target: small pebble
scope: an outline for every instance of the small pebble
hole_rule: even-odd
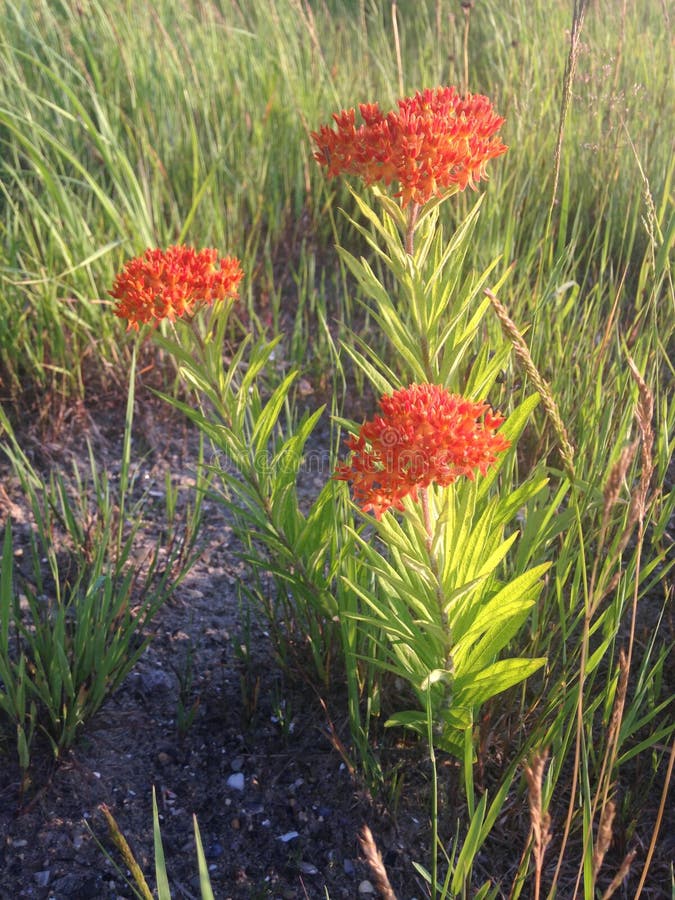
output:
[[[246,814],[252,816],[262,814],[264,811],[264,806],[259,803],[253,803],[243,807]]]
[[[316,866],[311,863],[301,861],[299,865],[299,869],[303,874],[312,875],[317,875],[319,871]]]
[[[134,689],[139,691],[145,695],[152,694],[156,692],[169,692],[173,687],[173,678],[167,673],[158,668],[149,670],[132,672],[129,677]]]
[[[286,843],[300,836],[297,831],[290,831],[276,838],[284,843]]]
[[[359,885],[358,892],[360,896],[371,896],[375,895],[375,889],[371,883],[367,880],[363,880]]]
[[[224,849],[222,845],[216,841],[215,841],[206,848],[205,853],[206,858],[210,860],[218,858],[224,854]]]
[[[49,882],[51,874],[49,868],[47,870],[35,872],[33,878],[36,883],[38,887],[46,887]]]
[[[84,837],[82,833],[78,831],[74,831],[72,839],[72,843],[75,850],[79,850],[82,848],[84,841]]]
[[[244,791],[245,779],[244,774],[240,772],[236,772],[228,777],[226,784],[230,788],[237,791]]]

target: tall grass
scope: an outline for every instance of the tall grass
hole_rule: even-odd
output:
[[[3,0],[4,34],[0,43],[0,109],[2,238],[0,312],[4,397],[27,379],[81,395],[87,371],[118,355],[121,333],[108,314],[105,290],[121,259],[148,246],[184,240],[237,253],[252,276],[248,305],[266,322],[278,322],[279,303],[297,301],[288,269],[306,273],[317,255],[322,265],[336,228],[346,237],[336,206],[353,207],[341,185],[324,182],[312,159],[308,133],[336,110],[370,98],[393,105],[401,82],[406,92],[443,82],[461,83],[468,67],[470,89],[490,94],[507,120],[508,163],[496,170],[475,246],[475,265],[502,254],[504,265],[517,260],[509,306],[519,319],[529,318],[535,302],[540,311],[569,280],[579,285],[583,307],[611,304],[607,290],[632,290],[648,241],[639,219],[644,213],[642,167],[658,210],[669,187],[670,138],[666,118],[657,114],[673,96],[668,76],[671,51],[658,3],[626,10],[608,1],[588,11],[563,149],[553,235],[544,243],[570,9],[568,3],[480,3],[466,16],[450,1],[396,5],[401,67],[399,71],[389,4],[276,2],[222,3],[158,2],[154,4],[45,2],[22,4]],[[299,308],[309,302],[340,319],[347,299],[329,260],[327,290],[318,295],[318,275],[296,295]],[[594,289],[600,295],[590,305],[585,296]]]

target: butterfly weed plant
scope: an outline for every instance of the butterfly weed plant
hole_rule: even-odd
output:
[[[517,565],[518,516],[546,488],[547,478],[538,466],[521,478],[516,459],[517,442],[540,398],[534,392],[506,415],[492,407],[501,394],[498,379],[512,349],[506,340],[489,338],[490,300],[483,295],[497,263],[480,273],[465,273],[463,263],[480,207],[480,201],[448,240],[439,221],[439,206],[484,179],[488,162],[507,151],[497,134],[503,122],[485,96],[460,96],[454,88],[436,88],[399,101],[398,110],[384,114],[376,104],[361,104],[358,128],[355,110],[342,111],[312,136],[316,159],[332,177],[356,174],[371,188],[366,197],[353,193],[360,220],[349,219],[388,277],[380,277],[370,262],[339,249],[389,350],[385,359],[356,337],[341,348],[380,398],[380,412],[360,425],[333,411],[334,436],[349,431],[348,452],[311,502],[304,502],[298,488],[304,454],[324,409],[294,416],[293,385],[298,372],[273,374],[276,343],[249,335],[223,353],[229,320],[235,315],[240,271],[236,259],[185,246],[150,251],[126,264],[112,288],[116,313],[135,328],[148,326],[158,344],[175,357],[192,400],[166,399],[185,413],[209,440],[213,449],[211,489],[233,513],[252,569],[274,580],[273,600],[262,597],[282,659],[294,641],[308,647],[318,683],[326,687],[338,671],[346,673],[353,750],[368,770],[377,771],[368,739],[372,715],[379,713],[385,674],[408,683],[416,706],[395,710],[384,724],[413,730],[427,741],[433,772],[432,847],[430,871],[422,870],[433,894],[464,891],[470,882],[472,858],[493,825],[506,792],[503,788],[489,806],[486,793],[475,807],[473,781],[477,714],[483,704],[542,669],[547,660],[519,653],[517,639],[540,594],[548,563]],[[448,862],[445,884],[439,882],[435,753],[440,751],[461,761],[473,825],[471,841]]]

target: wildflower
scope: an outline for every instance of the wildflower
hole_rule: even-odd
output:
[[[387,186],[396,181],[400,186],[399,195],[404,208],[410,203],[422,205],[452,188],[462,190],[484,178],[487,161],[506,152],[507,148],[496,135],[504,121],[494,110],[488,98],[481,95],[458,96],[455,87],[440,87],[422,91],[398,101],[398,110],[384,114],[376,103],[359,105],[362,123],[357,129],[354,108],[333,115],[335,127],[323,126],[311,135],[316,145],[315,159],[326,168],[329,178],[343,173],[361,176],[368,185],[381,181]]]
[[[118,302],[113,311],[115,315],[128,321],[128,327],[138,330],[140,325],[151,323],[156,325],[163,317],[173,321],[179,318],[193,316],[199,307],[237,296],[237,287],[243,275],[239,261],[233,257],[218,258],[218,251],[210,248],[199,250],[184,246],[171,246],[165,250],[147,249],[143,255],[128,261],[116,279],[110,294]]]
[[[477,403],[432,384],[415,384],[380,398],[381,414],[361,427],[358,436],[352,436],[347,443],[352,455],[349,465],[340,465],[333,478],[352,482],[354,498],[366,512],[371,509],[378,519],[391,507],[402,511],[404,498],[409,495],[416,500],[419,489],[427,487],[433,482],[445,487],[463,475],[473,480],[475,471],[485,474],[497,454],[510,446],[510,442],[496,431],[505,419],[498,413],[494,413],[487,403]]]

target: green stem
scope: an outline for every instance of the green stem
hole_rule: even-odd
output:
[[[419,204],[413,203],[408,208],[408,215],[407,226],[404,243],[406,252],[412,259],[414,256],[414,238],[420,211],[423,207]],[[424,330],[420,316],[416,314],[416,320],[421,333],[419,335],[422,358],[422,363],[426,379],[430,383],[434,381],[429,352],[429,344],[427,335]]]
[[[189,323],[191,331],[195,339],[201,353],[204,364],[207,364],[206,355],[206,349],[204,340],[199,331],[195,316],[189,319]]]
[[[451,673],[453,668],[452,658],[450,650],[451,644],[450,628],[447,614],[445,610],[445,598],[442,586],[440,571],[437,558],[433,550],[433,528],[429,500],[428,489],[424,487],[419,489],[419,494],[421,501],[426,538],[425,543],[429,559],[430,566],[436,583],[436,596],[441,624],[445,637],[445,651],[444,668]]]
[[[431,366],[431,362],[429,352],[429,343],[426,334],[420,334],[420,346],[422,358],[422,363],[426,379],[429,384],[435,383]]]
[[[425,530],[427,535],[426,540],[426,547],[434,573],[437,577],[437,564],[435,558],[432,554],[432,546],[433,530],[430,511],[428,489],[424,487],[419,490],[422,507]]]
[[[414,235],[419,214],[421,208],[420,204],[414,203],[408,207],[408,220],[405,238],[405,251],[412,257],[414,254]]]
[[[125,424],[121,460],[119,484],[119,497],[118,502],[119,516],[116,551],[119,560],[122,549],[124,532],[126,496],[129,484],[129,477],[131,453],[131,439],[134,413],[136,368],[138,340],[134,340],[129,376],[127,401],[125,415]]]
[[[431,789],[432,793],[431,804],[431,826],[432,830],[431,839],[431,900],[436,900],[437,892],[438,863],[437,859],[438,841],[438,780],[433,735],[433,714],[431,700],[431,685],[427,686],[426,703],[427,729],[429,756],[431,767]]]

